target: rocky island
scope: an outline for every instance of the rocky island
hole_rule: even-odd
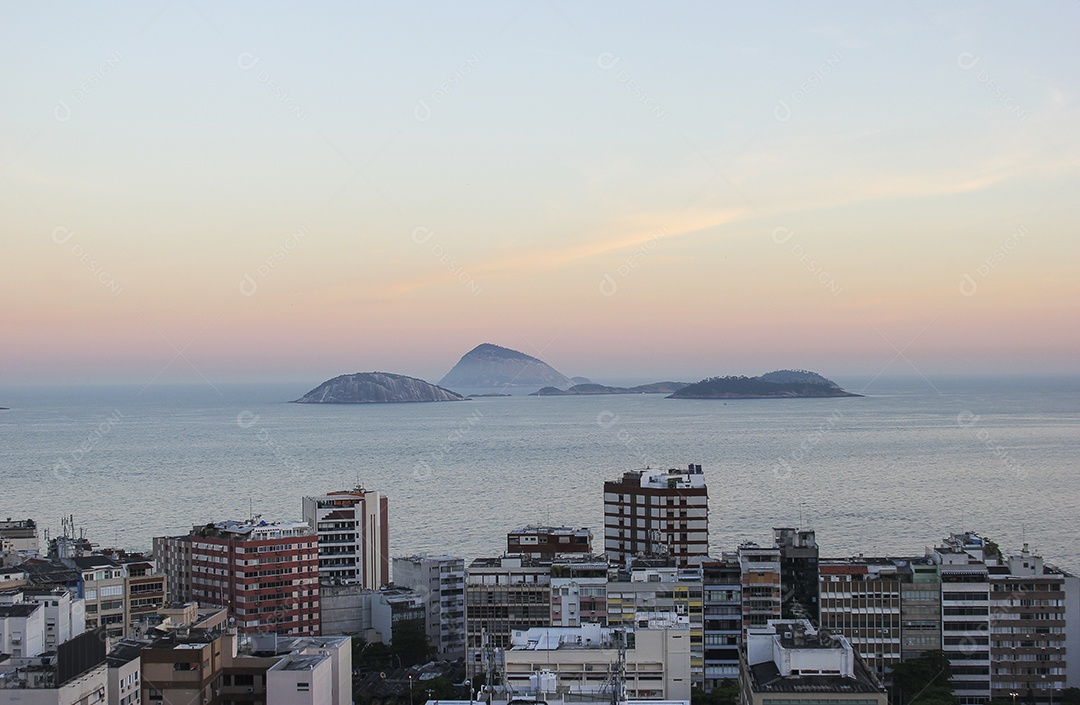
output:
[[[459,388],[537,387],[544,386],[568,387],[573,384],[570,379],[541,360],[515,350],[488,343],[483,343],[470,351],[440,380],[439,385],[444,387]]]
[[[682,388],[667,397],[674,399],[744,399],[789,398],[856,397],[861,395],[845,391],[834,382],[816,373],[802,370],[780,370],[756,377],[734,376],[708,378],[699,382]]]
[[[602,385],[593,383],[577,384],[565,390],[550,386],[541,389],[529,395],[532,396],[598,395],[617,394],[671,394],[691,384],[684,382],[658,382],[634,387],[618,387]]]
[[[403,375],[381,372],[369,372],[343,375],[327,380],[293,403],[334,403],[341,404],[466,401],[466,398],[456,393],[420,379]]]

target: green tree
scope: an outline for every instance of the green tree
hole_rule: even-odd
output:
[[[397,621],[393,626],[393,642],[390,648],[391,653],[396,654],[400,659],[401,665],[406,667],[414,665],[427,663],[435,652],[425,631],[421,619]]]
[[[720,685],[708,692],[706,692],[699,687],[692,688],[691,695],[691,705],[737,705],[739,700],[740,691],[737,683],[730,679],[724,679]]]
[[[892,673],[894,701],[906,705],[957,705],[958,701],[952,690],[951,681],[951,666],[946,654],[939,650],[930,650],[916,658],[907,660],[897,664]]]
[[[353,667],[363,672],[370,671],[383,671],[391,667],[391,662],[397,663],[397,659],[392,654],[390,647],[380,642],[366,642],[362,637],[354,637],[353,644]]]

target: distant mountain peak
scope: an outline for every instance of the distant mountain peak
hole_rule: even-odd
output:
[[[490,343],[484,343],[477,346],[463,356],[453,368],[440,380],[439,385],[445,387],[471,388],[555,386],[568,387],[573,384],[571,380],[540,359],[516,350]]]
[[[518,359],[539,362],[543,362],[537,358],[516,350],[490,343],[482,343],[474,348],[465,355],[462,359],[472,356],[493,359]]]

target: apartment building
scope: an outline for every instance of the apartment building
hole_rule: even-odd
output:
[[[706,561],[701,565],[703,594],[704,687],[708,690],[718,687],[726,680],[737,681],[739,676],[739,654],[743,631],[741,570],[737,555],[728,553],[719,560]]]
[[[479,558],[470,563],[466,578],[466,664],[470,677],[501,666],[502,650],[509,646],[513,630],[550,626],[551,614],[551,563],[520,556],[505,556],[498,558]]]
[[[395,585],[412,588],[424,604],[426,630],[431,643],[441,657],[445,659],[463,658],[465,654],[465,568],[463,559],[451,556],[410,556],[395,558],[393,562],[393,576]]]
[[[193,600],[203,605],[226,607],[235,619],[240,632],[266,631],[294,635],[319,634],[318,548],[315,533],[306,522],[285,521],[269,522],[256,518],[245,521],[225,521],[194,528],[191,534],[191,586],[189,591]],[[169,574],[166,579],[171,582],[180,578]]]
[[[739,546],[736,554],[740,567],[740,578],[742,590],[742,615],[744,638],[748,629],[766,626],[770,620],[780,619],[782,613],[781,550],[776,547],[762,547],[753,542],[745,542]]]
[[[879,680],[885,682],[889,673],[902,658],[902,578],[898,564],[886,558],[823,559],[820,564],[820,628],[847,638]]]
[[[604,482],[605,553],[612,560],[623,566],[635,556],[672,556],[680,567],[696,564],[708,558],[708,491],[700,465],[690,464],[687,469],[650,469],[626,472],[620,480]]]
[[[814,623],[818,622],[819,614],[818,600],[819,578],[818,568],[819,552],[814,529],[774,528],[774,543],[780,552],[782,593],[782,619],[807,619]]]
[[[610,577],[607,589],[608,626],[632,629],[661,628],[673,625],[681,625],[688,629],[690,657],[690,677],[693,685],[704,685],[705,677],[704,644],[704,610],[702,574],[700,568],[680,568],[670,565],[670,561],[640,559],[633,562],[630,571],[620,571]]]
[[[581,555],[572,557],[564,556],[553,561],[551,568],[551,625],[561,627],[577,627],[590,623],[607,625],[607,608],[608,562],[604,556]]]
[[[389,524],[388,500],[386,496],[358,485],[351,490],[332,492],[324,495],[304,497],[302,501],[303,518],[318,536],[319,576],[321,581],[329,583],[358,584],[367,589],[376,589],[390,582]]]

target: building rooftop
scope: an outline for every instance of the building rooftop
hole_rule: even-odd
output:
[[[755,692],[816,693],[880,693],[881,689],[877,685],[875,680],[863,664],[859,660],[854,678],[835,675],[782,676],[775,663],[769,660],[749,667],[751,686]]]
[[[29,538],[36,537],[36,524],[33,519],[13,520],[9,517],[5,520],[0,522],[0,534],[9,538]]]
[[[71,596],[71,591],[65,588],[57,587],[51,587],[44,586],[40,587],[15,588],[13,592],[22,592],[25,597],[30,598],[41,598],[45,597],[54,598],[61,598],[66,595]]]
[[[241,635],[238,644],[238,652],[244,655],[277,655],[300,651],[311,647],[323,649],[328,648],[340,648],[350,640],[350,636],[304,636],[300,637],[268,633]]]
[[[109,557],[98,555],[86,555],[65,559],[76,567],[81,570],[109,567],[121,567],[121,563]]]
[[[621,480],[615,482],[625,485],[637,485],[642,488],[653,489],[705,489],[706,487],[701,465],[691,464],[685,469],[679,469],[675,468],[663,469],[647,467],[645,469],[625,472]]]
[[[248,540],[264,540],[274,538],[308,535],[314,535],[314,531],[306,521],[281,520],[277,521],[268,521],[257,518],[241,521],[229,520],[206,525],[193,527],[193,535],[202,537]]]
[[[826,630],[816,631],[807,619],[792,620],[771,620],[763,627],[750,629],[747,633],[741,667],[749,678],[751,689],[756,692],[815,693],[882,693],[880,683],[867,668],[845,636],[832,636]]]
[[[553,563],[550,558],[544,559],[523,555],[506,555],[498,557],[476,558],[469,565],[469,571],[486,568],[548,568]]]
[[[439,562],[464,561],[462,557],[458,556],[444,555],[417,555],[401,556],[395,557],[395,560],[402,560],[417,563],[424,561],[435,561]]]
[[[575,528],[571,526],[526,525],[508,532],[509,534],[518,535],[591,535],[591,531],[588,527],[582,528]]]
[[[114,645],[107,655],[106,659],[108,666],[113,668],[121,666],[139,657],[143,649],[150,645],[151,642],[147,640],[138,640],[124,639]]]
[[[181,628],[170,631],[154,639],[147,648],[156,649],[195,649],[202,648],[224,634],[224,629],[219,627],[207,629],[197,629]]]
[[[78,583],[82,577],[79,571],[61,563],[44,560],[32,560],[19,565],[16,569],[26,572],[31,582],[35,584],[62,583]]]
[[[294,653],[287,656],[268,670],[289,671],[303,671],[312,670],[330,657],[326,654],[300,654]]]
[[[603,627],[599,624],[587,623],[579,627],[536,627],[525,630],[512,630],[511,639],[511,651],[545,651],[579,649],[617,649],[619,638],[626,639],[627,648],[634,648],[633,630],[627,630]]]
[[[41,605],[37,603],[18,603],[20,604],[0,605],[0,618],[17,617],[15,618],[31,616],[37,610],[41,608]]]
[[[364,497],[368,492],[364,486],[359,483],[349,490],[333,491],[326,494],[325,497]]]

